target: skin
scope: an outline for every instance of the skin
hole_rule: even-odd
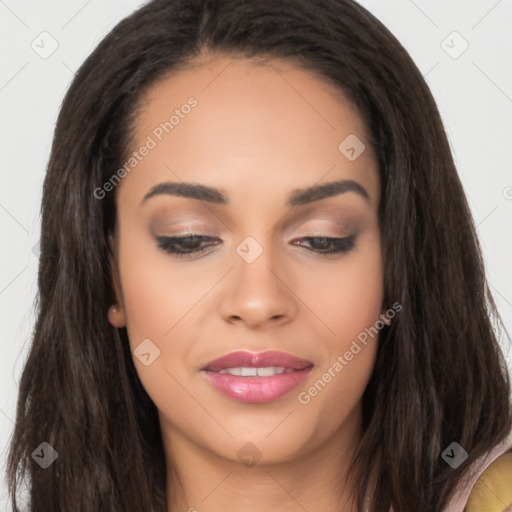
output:
[[[273,60],[266,63],[208,55],[197,59],[193,66],[170,75],[151,87],[144,96],[135,125],[132,151],[139,149],[158,125],[193,95],[199,104],[119,183],[117,193],[118,222],[113,243],[116,255],[113,276],[118,298],[117,310],[110,313],[110,321],[127,328],[132,352],[147,338],[160,349],[160,355],[147,367],[135,356],[134,362],[142,383],[158,409],[169,472],[173,469],[178,478],[168,478],[169,511],[280,510],[284,511],[323,510],[357,511],[348,485],[336,486],[345,481],[347,461],[361,437],[361,398],[373,370],[378,339],[371,340],[306,406],[298,402],[298,394],[312,386],[367,327],[373,326],[383,312],[383,274],[378,212],[380,185],[376,160],[368,142],[363,153],[351,162],[337,148],[350,133],[368,141],[366,128],[358,114],[333,87],[311,73],[286,62]],[[277,401],[265,404],[244,404],[221,395],[199,371],[208,362],[233,350],[263,351],[274,348],[313,362],[314,368],[304,383]],[[351,190],[304,206],[289,207],[285,203],[291,191],[340,179],[353,179],[368,191],[369,201]],[[225,205],[162,194],[140,202],[154,185],[167,181],[199,183],[221,189],[231,201]],[[158,247],[154,236],[178,236],[187,230],[221,241],[191,258],[170,255]],[[343,237],[357,233],[353,251],[326,256],[313,252],[307,241],[297,246],[297,239],[312,236]],[[252,264],[241,258],[235,248],[249,235],[264,249]],[[247,443],[252,443],[261,457],[254,466],[245,465],[237,454]]]

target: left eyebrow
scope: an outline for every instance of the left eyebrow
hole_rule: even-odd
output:
[[[286,206],[295,206],[308,204],[317,201],[347,192],[354,192],[365,198],[368,202],[370,199],[369,195],[364,187],[354,180],[340,180],[329,183],[302,189],[294,189],[286,202]],[[199,184],[189,183],[164,182],[156,185],[146,194],[142,200],[141,204],[153,196],[164,194],[196,199],[223,205],[229,204],[229,198],[222,192],[219,189]]]

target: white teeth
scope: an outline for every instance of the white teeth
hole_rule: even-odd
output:
[[[270,377],[276,375],[293,371],[292,369],[288,369],[283,367],[263,367],[259,368],[249,367],[237,367],[233,368],[228,368],[218,371],[221,373],[245,377],[255,376],[262,377]]]
[[[280,368],[272,367],[264,367],[262,368],[257,368],[257,375],[260,377],[267,377],[276,375],[284,372],[284,368],[278,367]]]

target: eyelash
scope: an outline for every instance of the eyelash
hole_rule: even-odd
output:
[[[186,257],[202,253],[206,250],[208,246],[203,246],[196,249],[187,250],[177,249],[175,246],[187,241],[198,242],[212,239],[211,237],[199,235],[190,235],[183,237],[156,237],[157,245],[161,250],[178,257]],[[325,240],[332,244],[336,247],[327,251],[307,249],[318,254],[327,257],[331,255],[348,253],[355,248],[354,244],[356,236],[353,234],[345,238],[333,237],[303,237],[299,239],[308,241],[317,240]]]

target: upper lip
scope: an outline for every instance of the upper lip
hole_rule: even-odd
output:
[[[312,366],[311,362],[284,352],[276,351],[272,350],[258,353],[254,353],[245,351],[235,351],[222,356],[208,363],[202,370],[214,371],[218,371],[229,368],[244,367],[282,367],[297,370]]]

